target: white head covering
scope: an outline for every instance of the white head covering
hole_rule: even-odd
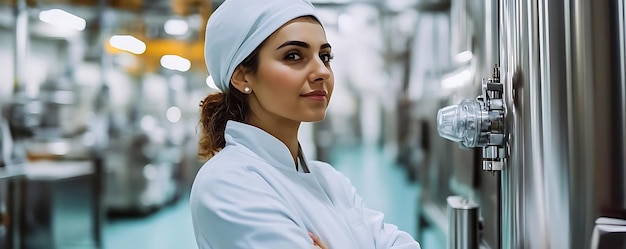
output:
[[[205,48],[205,61],[209,72],[217,87],[224,93],[228,91],[231,77],[236,67],[260,45],[263,41],[284,24],[296,18],[303,16],[313,16],[320,20],[313,6],[309,0],[225,0],[210,17],[206,27]]]

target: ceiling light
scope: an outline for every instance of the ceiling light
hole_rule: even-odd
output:
[[[58,27],[68,28],[80,31],[84,30],[86,26],[86,21],[82,18],[72,14],[60,9],[50,9],[52,10],[47,10],[39,12],[39,19],[42,21]]]
[[[182,35],[186,34],[189,28],[189,27],[188,23],[184,20],[176,19],[169,19],[164,25],[164,29],[167,34],[174,35]]]
[[[189,70],[191,66],[191,62],[188,60],[182,57],[175,55],[165,55],[161,57],[160,62],[163,67],[171,70],[175,70],[183,72],[185,72]]]
[[[136,54],[142,54],[145,52],[146,48],[146,44],[142,41],[130,35],[115,35],[111,37],[109,41],[110,45],[118,49],[130,52]]]

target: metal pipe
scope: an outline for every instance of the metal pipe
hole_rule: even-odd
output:
[[[14,93],[20,93],[25,91],[25,84],[24,80],[25,76],[25,66],[27,55],[28,43],[29,39],[28,38],[29,34],[28,29],[28,16],[26,0],[18,0],[14,7],[14,30],[15,34],[14,47],[14,90],[13,88]]]
[[[576,186],[569,187],[573,193],[581,191],[576,201],[580,203],[591,203],[590,196],[592,189],[587,187],[592,184],[584,175],[594,173],[590,170],[586,170],[581,166],[588,165],[593,165],[593,157],[585,156],[587,151],[593,151],[591,134],[585,133],[585,127],[593,127],[593,122],[591,114],[591,105],[590,101],[593,89],[587,89],[592,85],[591,68],[587,69],[584,61],[591,58],[588,39],[584,38],[590,34],[585,32],[585,26],[590,18],[587,10],[588,6],[582,1],[571,1],[566,20],[570,26],[566,29],[567,63],[567,71],[568,127],[570,134],[570,145],[567,150],[571,152],[570,159],[572,163],[569,170],[571,182],[577,182]],[[572,234],[585,234],[584,228],[589,226],[589,216],[595,216],[585,212],[590,209],[582,205],[577,205],[569,201],[571,213],[579,215],[579,220],[573,220],[570,225]],[[584,238],[570,238],[573,244],[585,245]]]
[[[617,107],[615,101],[615,87],[617,83],[615,55],[619,47],[614,43],[615,25],[611,19],[616,8],[611,1],[576,0],[571,2],[570,8],[565,8],[568,13],[570,28],[566,30],[566,39],[571,40],[571,45],[567,52],[571,55],[568,61],[568,84],[567,88],[570,141],[569,145],[570,165],[569,163],[569,191],[576,196],[570,195],[569,203],[570,209],[571,245],[590,245],[590,239],[595,219],[601,215],[613,215],[617,203],[621,202],[623,197],[616,194],[624,177],[618,173],[622,165],[616,160],[621,152],[615,150],[619,148],[619,139],[614,139],[622,127],[617,127],[618,123],[615,117]]]
[[[502,228],[502,184],[502,172],[500,171],[495,171],[496,185],[496,229],[496,233],[497,235],[495,245],[492,246],[496,249],[501,249],[502,247],[502,232],[501,234]]]
[[[618,43],[621,50],[618,68],[620,69],[620,79],[621,83],[619,84],[620,88],[620,100],[618,106],[621,106],[620,125],[619,127],[626,127],[626,5],[625,1],[618,1],[618,6],[619,38]],[[618,129],[621,133],[621,147],[617,150],[622,152],[617,154],[621,157],[619,160],[622,167],[622,174],[624,174],[626,170],[626,156],[623,152],[626,151],[626,129]],[[624,200],[621,206],[623,210],[626,209],[626,181],[621,181],[622,184],[621,189],[621,194]]]
[[[522,236],[516,227],[510,225],[520,223],[519,213],[517,207],[518,198],[514,198],[520,195],[519,190],[513,187],[519,184],[520,181],[515,172],[520,170],[520,167],[512,167],[514,161],[522,161],[517,152],[519,147],[513,145],[518,141],[520,133],[513,127],[518,127],[519,120],[514,103],[518,102],[513,98],[519,95],[514,95],[516,86],[508,82],[512,82],[514,65],[510,65],[504,58],[516,56],[508,51],[508,47],[515,47],[513,36],[514,27],[516,27],[514,11],[513,10],[515,2],[507,1],[502,1],[499,7],[500,39],[500,50],[499,54],[503,57],[500,63],[502,70],[502,81],[505,85],[505,94],[506,102],[509,107],[506,114],[508,142],[510,150],[507,166],[502,172],[501,176],[502,200],[501,198],[502,207],[502,225],[501,232],[502,239],[501,244],[502,248],[515,248],[515,242]],[[507,28],[512,26],[513,30]]]
[[[469,199],[458,196],[451,196],[447,198],[448,208],[448,249],[478,249],[480,240],[479,235],[479,215],[478,211],[479,207],[476,203]]]
[[[540,97],[541,89],[539,74],[538,13],[538,3],[534,1],[502,0],[500,7],[500,51],[502,74],[502,80],[505,91],[505,102],[507,109],[505,119],[508,135],[509,156],[502,172],[502,248],[548,248],[546,230],[548,226],[543,208],[545,204],[543,180],[542,144],[540,144],[542,132],[540,129],[542,105]]]
[[[540,97],[543,105],[541,128],[543,132],[542,136],[543,168],[544,178],[541,180],[545,189],[545,205],[543,209],[550,224],[560,224],[558,226],[552,225],[547,228],[547,236],[550,248],[571,248],[570,241],[566,239],[569,235],[569,209],[568,174],[569,176],[567,149],[568,145],[567,118],[567,112],[562,111],[567,109],[566,95],[562,91],[567,88],[566,69],[564,61],[565,55],[565,36],[564,11],[564,1],[541,0],[539,4],[539,42],[541,51],[539,60],[540,70],[541,92]]]
[[[23,183],[22,177],[10,180],[8,191],[9,206],[7,211],[12,215],[11,219],[12,219],[10,227],[8,232],[9,236],[9,248],[14,249],[22,248],[22,224],[23,222],[21,218],[22,217],[23,201]]]
[[[498,46],[499,46],[500,29],[501,23],[500,25],[499,19],[500,11],[499,13],[500,0],[491,0],[486,2],[485,11],[486,15],[485,24],[485,52],[486,56],[485,61],[485,68],[490,68],[494,65],[500,63],[499,58],[500,58]]]
[[[106,217],[106,210],[104,202],[105,196],[105,186],[106,178],[105,159],[103,153],[104,149],[108,146],[108,128],[105,123],[107,123],[109,102],[110,97],[109,86],[107,79],[108,70],[111,64],[111,57],[104,48],[105,47],[103,43],[107,42],[106,36],[110,33],[112,18],[107,18],[109,0],[98,0],[97,15],[94,19],[98,29],[93,36],[96,37],[93,41],[99,49],[100,59],[100,91],[96,98],[94,109],[97,114],[95,122],[99,122],[99,131],[94,133],[101,134],[96,138],[96,142],[94,147],[96,152],[92,154],[94,162],[94,182],[93,195],[96,196],[94,206],[93,218],[94,222],[94,241],[98,248],[103,248],[105,247],[103,226],[104,228]]]

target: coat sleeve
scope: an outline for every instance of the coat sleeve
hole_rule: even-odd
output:
[[[362,197],[359,195],[349,179],[342,174],[338,172],[344,180],[344,189],[349,193],[349,197],[353,204],[355,209],[361,210],[364,222],[374,238],[376,249],[420,249],[420,244],[408,233],[399,229],[396,225],[385,223],[384,219],[384,215],[382,212],[368,208],[364,203]]]
[[[203,179],[197,179],[191,194],[190,205],[196,240],[200,249],[229,249],[280,248],[313,248],[313,243],[307,232],[297,225],[292,214],[273,187],[256,172],[243,170],[231,170],[218,174],[204,175]]]

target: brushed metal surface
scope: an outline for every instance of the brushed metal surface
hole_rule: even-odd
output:
[[[448,207],[447,208],[449,223],[449,228],[447,248],[452,249],[479,249],[479,206],[470,199],[458,196],[451,196],[447,198]]]
[[[618,11],[619,31],[618,29],[619,38],[618,42],[620,49],[620,56],[618,68],[620,69],[620,82],[619,86],[620,100],[618,106],[621,107],[620,116],[620,127],[625,128],[620,130],[621,132],[621,147],[617,150],[623,153],[617,153],[621,156],[620,160],[622,167],[622,174],[624,174],[626,165],[626,150],[626,128],[626,1],[618,1]],[[626,181],[622,181],[621,191],[621,195],[623,199],[621,207],[626,210]]]
[[[538,53],[536,17],[537,12],[531,12],[537,9],[536,3],[524,1],[502,1],[500,8],[500,48],[502,72],[502,81],[505,86],[505,100],[507,107],[506,121],[510,154],[507,164],[502,172],[502,248],[546,248],[545,230],[546,226],[541,207],[543,199],[541,181],[541,162],[540,145],[536,139],[542,135],[538,126],[540,122],[540,103],[538,97]],[[533,240],[527,240],[531,236]]]
[[[569,240],[560,239],[568,236],[567,231],[569,224],[569,216],[568,201],[569,195],[567,178],[569,161],[567,148],[569,143],[567,130],[568,120],[567,112],[563,111],[567,109],[567,99],[564,91],[567,87],[566,63],[563,63],[566,54],[565,45],[565,25],[563,21],[565,17],[564,1],[541,1],[539,5],[539,41],[541,49],[540,57],[541,79],[542,86],[541,91],[541,100],[543,107],[541,128],[543,132],[542,142],[543,146],[544,173],[545,201],[545,214],[550,220],[549,224],[561,224],[557,225],[549,225],[547,229],[549,241],[548,245],[552,248],[571,248]]]
[[[598,1],[588,0],[554,1],[547,0],[531,1],[506,0],[498,1],[459,1],[451,1],[452,8],[458,15],[451,14],[452,56],[471,47],[472,58],[467,66],[473,77],[470,82],[445,93],[446,99],[440,104],[457,104],[463,99],[475,98],[481,78],[487,77],[493,64],[500,64],[505,92],[508,158],[501,176],[490,176],[480,171],[470,153],[447,146],[433,147],[428,157],[444,159],[454,165],[429,164],[428,173],[439,173],[452,168],[448,186],[442,185],[441,174],[426,175],[424,190],[433,202],[439,202],[445,193],[468,196],[480,204],[485,226],[483,237],[493,248],[586,248],[590,246],[596,219],[602,217],[625,219],[626,212],[626,92],[626,4],[621,0]],[[456,79],[453,74],[443,74],[442,80]],[[467,20],[462,25],[453,20]],[[467,40],[472,40],[472,46],[467,46]],[[423,110],[420,115],[428,115]]]

